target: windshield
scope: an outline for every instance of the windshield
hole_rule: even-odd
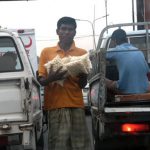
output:
[[[13,72],[22,70],[22,67],[20,59],[18,53],[16,46],[12,38],[8,37],[0,37],[0,72]]]

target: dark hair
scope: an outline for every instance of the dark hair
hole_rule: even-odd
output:
[[[115,30],[112,34],[111,39],[116,41],[117,44],[121,44],[127,42],[127,37],[126,32],[122,29],[119,29]]]
[[[62,24],[66,24],[73,25],[75,28],[75,30],[77,26],[76,21],[74,18],[70,17],[63,17],[59,19],[57,23],[57,29],[59,29]]]

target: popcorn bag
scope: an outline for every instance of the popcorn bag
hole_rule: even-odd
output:
[[[63,64],[63,62],[59,55],[57,55],[53,60],[49,61],[47,62],[49,63],[44,64],[45,68],[47,69],[47,73],[49,73],[51,66],[54,72],[55,72],[61,67],[63,68],[59,71],[63,71],[61,72],[66,71],[67,71],[67,69]]]
[[[84,54],[86,55],[78,56],[70,56],[62,58],[61,59],[59,55],[58,54],[55,58],[44,65],[46,68],[48,73],[49,73],[51,66],[53,70],[53,71],[57,71],[60,67],[62,67],[61,71],[66,71],[67,69],[68,73],[66,76],[70,75],[72,76],[76,76],[80,74],[81,73],[89,74],[92,68],[91,62],[89,58],[89,54]]]
[[[76,62],[71,62],[65,65],[67,69],[69,74],[72,76],[76,76],[82,72],[82,73],[86,73],[87,75],[87,72],[85,66],[80,62],[82,61],[74,61]]]

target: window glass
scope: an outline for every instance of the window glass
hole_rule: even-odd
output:
[[[140,50],[142,50],[142,53],[143,51],[145,58],[147,55],[147,49],[146,40],[146,36],[128,36],[128,42],[132,44]],[[114,48],[115,47],[114,44],[110,38],[108,41],[108,50],[110,48]]]
[[[12,38],[8,37],[0,37],[0,72],[11,72],[18,71],[22,70],[22,67],[19,55],[18,56],[18,52],[15,44]]]
[[[142,50],[143,54],[144,52],[145,58],[147,53],[146,50],[147,52],[146,48],[147,50],[146,45],[146,36],[139,36],[137,37],[130,37],[129,40],[130,43],[133,44],[133,45],[141,50]]]

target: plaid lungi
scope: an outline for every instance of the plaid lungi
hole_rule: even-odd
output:
[[[49,130],[48,143],[49,141],[49,150],[91,150],[91,144],[89,134],[86,123],[85,113],[83,109],[77,108],[60,108],[62,109],[51,110],[48,112]]]

